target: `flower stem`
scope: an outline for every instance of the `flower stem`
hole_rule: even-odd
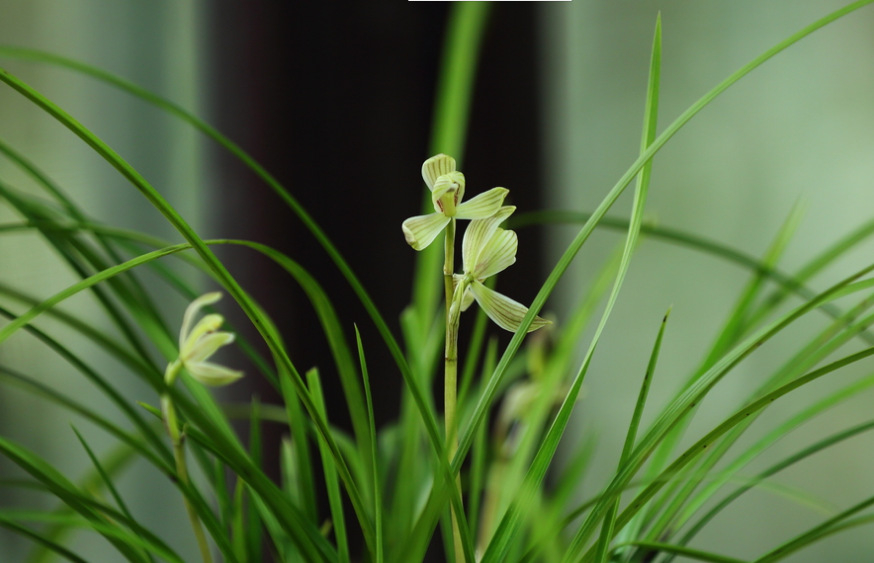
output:
[[[459,311],[453,311],[454,291],[453,275],[454,271],[454,256],[456,219],[452,218],[445,231],[444,285],[446,308],[446,326],[444,382],[444,409],[447,457],[450,464],[458,448],[457,413],[457,369],[458,359],[457,351],[458,329],[460,317]],[[456,563],[463,563],[465,559],[457,517],[454,507],[450,507]],[[455,482],[461,495],[460,476]],[[460,308],[460,300],[456,304],[456,308]]]
[[[161,403],[167,430],[172,443],[178,480],[186,486],[190,486],[190,484],[184,447],[184,437],[180,430],[174,404],[170,395],[166,394],[161,396]],[[187,498],[183,496],[185,506],[204,563],[214,563],[202,524],[196,511]],[[165,372],[165,382],[169,385],[173,384],[182,366],[178,360],[169,364]]]

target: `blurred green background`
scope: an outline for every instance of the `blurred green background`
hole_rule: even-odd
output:
[[[385,315],[394,319],[407,299],[413,261],[400,236],[399,222],[413,213],[420,193],[418,169],[426,154],[431,100],[447,3],[374,2],[353,6],[334,1],[306,7],[223,6],[200,2],[6,0],[0,6],[0,42],[57,53],[107,69],[172,100],[221,127],[281,177],[325,226],[348,256],[357,242],[344,229],[370,205],[391,209],[390,217],[363,217],[382,253],[356,265],[369,289],[380,286]],[[606,2],[574,0],[560,3],[495,3],[486,41],[464,171],[483,189],[499,183],[515,191],[520,211],[539,207],[591,211],[637,155],[652,32],[660,10],[664,34],[660,130],[726,76],[790,34],[844,4],[836,1]],[[871,216],[874,205],[874,13],[870,7],[830,25],[757,69],[692,120],[656,157],[648,207],[648,220],[717,241],[760,257],[795,204],[808,209],[780,267],[789,273]],[[660,319],[669,305],[674,307],[652,393],[652,413],[698,365],[750,273],[711,256],[648,239],[642,243],[587,379],[568,447],[584,432],[599,436],[594,469],[580,490],[581,498],[593,495],[614,466]],[[5,58],[0,65],[22,77],[102,137],[151,181],[206,237],[231,233],[284,241],[295,258],[298,243],[288,213],[258,199],[259,188],[185,126],[138,101],[72,72]],[[692,543],[716,552],[748,559],[822,520],[829,507],[847,507],[874,489],[874,438],[861,436],[778,475],[775,481],[813,495],[806,505],[772,492],[753,491],[721,515]],[[0,88],[0,136],[54,177],[92,215],[110,223],[175,238],[158,214],[91,150],[9,88]],[[14,389],[0,386],[0,432],[47,457],[72,479],[89,465],[69,426],[70,416]],[[826,317],[811,315],[743,362],[716,389],[687,435],[691,441],[718,422],[806,338],[825,326]],[[136,514],[192,561],[197,557],[179,500],[165,480],[135,464],[120,483]],[[68,284],[74,277],[35,236],[0,237],[0,281],[45,297]],[[66,365],[22,333],[0,347],[0,359],[91,405],[102,401]],[[520,261],[505,277],[523,279],[515,298],[528,301],[575,230],[560,226],[539,234],[520,231]],[[786,438],[747,471],[749,475],[818,438],[867,418],[874,395],[865,393]],[[600,231],[587,243],[549,308],[561,312],[623,239],[619,233]],[[860,528],[809,548],[789,561],[869,561],[874,548],[868,529]],[[755,436],[862,370],[844,370],[777,403],[752,429]],[[820,289],[871,262],[873,243],[858,248],[810,284]],[[23,561],[28,544],[0,530],[0,561]],[[0,161],[0,179],[22,189],[33,188],[7,161]],[[283,301],[290,334],[306,346],[306,330],[292,320],[300,309]],[[119,369],[116,380],[133,399],[154,399]],[[115,560],[100,539],[81,551],[95,561]],[[2,506],[46,502],[0,489]],[[91,320],[91,299],[80,295],[68,308]],[[108,446],[101,434],[74,420],[99,449]],[[183,303],[167,297],[168,320],[180,315]],[[628,217],[630,192],[609,214]],[[240,257],[230,256],[253,279],[261,272]],[[317,250],[299,247],[315,269],[321,267]],[[115,368],[94,351],[93,362],[110,372]],[[0,477],[15,474],[9,464],[0,459]],[[4,207],[1,221],[16,219]],[[82,535],[76,548],[93,540]],[[386,269],[399,272],[386,282]]]

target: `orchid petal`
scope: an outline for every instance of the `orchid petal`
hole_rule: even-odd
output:
[[[183,347],[185,341],[188,337],[188,332],[193,319],[202,308],[215,303],[222,298],[221,292],[209,292],[197,298],[189,304],[185,311],[180,332],[179,345],[180,351]]]
[[[523,319],[528,312],[528,308],[513,300],[495,291],[488,288],[475,279],[470,286],[471,291],[479,304],[491,319],[502,328],[511,332],[516,332],[520,326]],[[528,330],[529,333],[551,322],[536,315]]]
[[[462,245],[463,268],[465,273],[469,274],[473,272],[479,260],[480,255],[483,249],[491,239],[499,224],[509,217],[516,209],[514,206],[504,206],[497,211],[493,216],[485,219],[478,219],[471,221],[465,232]]]
[[[220,347],[233,343],[235,334],[227,332],[213,332],[198,339],[181,358],[184,363],[196,362],[201,362],[207,359],[214,354]]]
[[[499,228],[485,246],[479,255],[479,259],[472,273],[474,278],[482,280],[498,273],[515,263],[518,245],[517,234],[513,231]]]
[[[215,331],[220,328],[224,321],[223,315],[215,314],[209,314],[200,319],[185,339],[180,349],[180,357],[185,357],[189,355],[191,350],[204,335]]]
[[[208,362],[193,362],[191,363],[186,363],[185,367],[194,379],[206,385],[215,386],[221,386],[229,384],[244,376],[242,371],[234,370],[228,368],[220,365]]]
[[[505,188],[497,187],[478,195],[466,202],[459,204],[456,209],[456,217],[460,219],[485,219],[494,215],[501,207],[506,196],[510,192]]]
[[[416,251],[421,250],[427,247],[436,237],[450,221],[451,219],[439,213],[434,213],[428,215],[418,216],[407,219],[402,225],[402,229],[406,240]]]
[[[456,162],[454,158],[444,154],[438,154],[426,160],[422,167],[422,176],[429,190],[433,191],[434,185],[437,179],[441,176],[449,174],[456,170]]]

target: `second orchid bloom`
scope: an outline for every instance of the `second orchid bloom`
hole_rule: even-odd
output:
[[[454,276],[455,286],[451,316],[457,315],[467,309],[475,299],[493,322],[511,332],[516,332],[528,311],[527,307],[487,287],[482,283],[485,279],[498,273],[515,263],[518,245],[516,232],[499,228],[499,224],[508,218],[515,210],[515,206],[505,206],[491,217],[472,221],[465,232],[462,246],[463,266],[463,274]],[[527,332],[533,331],[551,322],[536,315]]]

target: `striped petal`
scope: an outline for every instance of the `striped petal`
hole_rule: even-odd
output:
[[[504,206],[489,218],[472,220],[465,232],[462,245],[463,268],[465,273],[470,274],[474,272],[475,268],[479,261],[483,249],[491,239],[499,224],[508,218],[517,209],[513,206]]]
[[[422,176],[429,190],[433,191],[434,184],[439,177],[450,173],[456,171],[456,162],[454,158],[444,154],[438,154],[426,160],[422,167]]]
[[[242,371],[234,370],[209,362],[193,362],[184,364],[186,368],[193,378],[203,384],[211,386],[221,386],[229,384],[239,379],[244,375]]]
[[[217,352],[218,349],[233,342],[235,334],[227,332],[221,331],[210,333],[196,340],[181,358],[184,363],[192,362],[197,363],[202,362]]]
[[[432,214],[412,217],[403,222],[402,227],[406,241],[417,251],[421,250],[427,247],[445,227],[449,223],[451,219],[440,213],[434,213]]]
[[[480,194],[466,202],[461,203],[457,207],[455,216],[460,219],[485,219],[495,214],[501,207],[505,198],[509,191],[505,188],[497,187]]]
[[[472,273],[474,278],[482,280],[498,273],[515,263],[518,244],[516,232],[498,228],[480,254],[479,259]]]
[[[470,288],[476,300],[491,319],[502,328],[511,332],[516,332],[519,328],[524,317],[528,313],[528,308],[513,300],[487,287],[475,279],[471,284]],[[540,328],[551,322],[536,315],[527,331],[531,332]]]

